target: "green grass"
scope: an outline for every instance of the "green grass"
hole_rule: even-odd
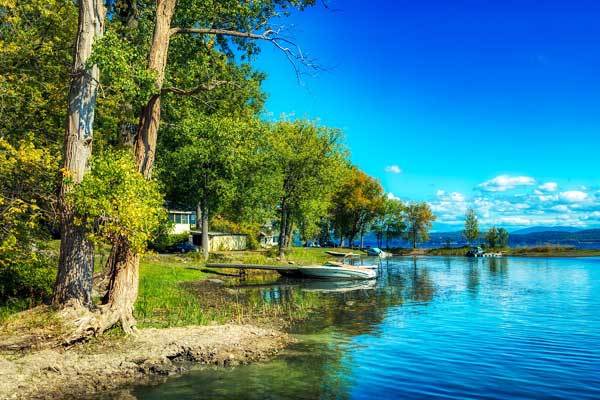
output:
[[[214,316],[201,310],[197,297],[183,286],[184,283],[206,279],[206,274],[198,270],[198,263],[193,262],[193,258],[168,255],[147,255],[140,264],[140,277],[138,298],[135,307],[135,316],[140,326],[151,326],[160,327],[198,324],[202,325],[214,320]]]
[[[357,252],[357,250],[342,248],[314,248],[294,247],[287,250],[285,260],[280,260],[278,256],[278,250],[274,248],[267,250],[245,251],[219,252],[212,254],[209,262],[223,262],[253,264],[276,265],[283,265],[292,262],[299,265],[321,264],[334,258],[326,253],[327,251],[346,252]]]
[[[216,324],[231,322],[242,323],[248,322],[271,325],[285,325],[292,321],[305,318],[314,310],[323,306],[323,298],[313,293],[293,292],[294,301],[280,303],[264,301],[258,290],[246,290],[231,286],[211,283],[205,280],[209,277],[221,278],[202,271],[204,263],[197,260],[197,256],[161,255],[148,255],[141,261],[139,294],[135,309],[135,315],[139,327],[165,327]],[[211,262],[238,262],[250,264],[271,264],[282,263],[272,251],[246,251],[242,252],[222,252],[211,255]],[[332,258],[325,253],[326,249],[312,249],[296,248],[289,251],[286,260],[302,264],[318,263]],[[279,276],[275,273],[255,272],[249,271],[247,278],[255,284],[263,282],[268,283],[273,282]],[[237,269],[219,271],[237,273]]]

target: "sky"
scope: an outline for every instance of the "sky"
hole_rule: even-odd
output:
[[[267,118],[308,118],[343,130],[354,164],[379,180],[389,196],[408,201],[429,201],[438,219],[435,230],[461,230],[466,209],[473,206],[483,226],[502,226],[512,229],[534,225],[600,227],[600,162],[598,156],[600,141],[600,1],[568,0],[403,0],[391,1],[327,0],[317,6],[278,21],[284,36],[293,40],[321,68],[297,78],[285,55],[266,42],[255,65],[269,76],[265,82]]]

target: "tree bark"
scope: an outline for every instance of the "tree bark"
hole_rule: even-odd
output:
[[[156,73],[156,78],[155,85],[156,93],[149,101],[141,112],[137,135],[135,143],[135,154],[138,167],[141,173],[146,177],[150,177],[155,157],[157,138],[161,115],[160,105],[161,103],[160,94],[163,85],[171,34],[170,29],[171,21],[175,10],[176,0],[157,0],[156,18],[151,48],[149,53],[148,68]]]
[[[73,69],[68,98],[67,124],[65,133],[63,169],[65,176],[61,185],[59,196],[61,231],[61,240],[58,272],[54,288],[53,304],[61,306],[68,304],[90,307],[92,303],[91,295],[92,289],[94,252],[92,244],[87,240],[85,230],[74,225],[74,212],[67,203],[66,196],[74,184],[80,183],[87,169],[92,150],[94,113],[99,75],[98,67],[94,65],[86,69],[86,63],[91,54],[94,41],[103,35],[104,29],[105,9],[103,0],[80,0],[78,27],[74,56]]]
[[[202,213],[201,202],[198,202],[196,206],[196,228],[197,230],[201,230],[202,228],[202,223],[201,219]]]
[[[164,79],[170,36],[170,26],[177,0],[157,0],[156,17],[151,49],[149,55],[148,65],[149,69],[155,72],[156,79],[155,86],[156,91],[142,111],[134,144],[134,150],[136,162],[138,169],[147,180],[151,177],[155,156],[158,129],[160,122],[160,93]],[[112,269],[109,289],[105,298],[105,304],[100,326],[104,329],[120,322],[126,333],[135,330],[135,320],[133,316],[133,310],[138,291],[139,272],[139,255],[133,252],[127,240],[115,244],[115,263]]]
[[[281,203],[280,220],[280,228],[278,244],[279,258],[285,258],[285,250],[284,252],[285,246],[287,226],[287,213],[285,200]]]
[[[288,248],[291,246],[292,240],[292,227],[293,227],[291,215],[291,211],[288,210],[286,220],[286,232],[285,239],[286,237],[285,247]]]
[[[135,327],[135,320],[133,316],[134,304],[137,298],[138,292],[139,270],[139,255],[132,251],[127,241],[123,240],[116,243],[113,247],[113,251],[111,255],[112,261],[109,285],[106,295],[103,302],[102,312],[99,321],[100,333],[119,322],[126,333],[132,333]]]
[[[208,233],[209,229],[209,221],[208,208],[207,201],[202,201],[202,211],[201,215],[202,223],[202,245],[203,257],[206,262],[209,257],[209,246],[210,246]]]

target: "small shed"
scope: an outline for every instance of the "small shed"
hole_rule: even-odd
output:
[[[209,251],[213,252],[216,251],[228,251],[247,250],[247,235],[241,234],[218,232],[208,232],[209,244]],[[195,245],[201,246],[201,241],[202,231],[191,230],[192,240]]]

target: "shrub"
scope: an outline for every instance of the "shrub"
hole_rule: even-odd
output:
[[[77,215],[75,222],[87,229],[91,240],[111,244],[121,240],[127,240],[134,252],[141,252],[145,249],[148,242],[154,238],[161,226],[161,221],[166,220],[166,213],[163,207],[163,199],[159,189],[158,184],[155,180],[147,180],[138,172],[131,153],[126,151],[105,152],[92,158],[90,171],[83,179],[69,194],[69,199],[74,207]]]
[[[169,248],[178,244],[185,242],[189,240],[189,233],[173,234],[164,233],[164,232],[159,235],[152,241],[148,245],[149,248],[158,252],[165,252]]]
[[[17,302],[25,303],[18,298],[29,297],[28,303],[33,304],[47,299],[50,295],[56,272],[56,260],[44,251],[44,241],[49,235],[48,229],[53,226],[56,196],[58,164],[57,159],[47,149],[36,147],[28,137],[13,145],[0,137],[0,304],[4,305]]]
[[[28,259],[18,258],[20,259],[0,260],[0,301],[2,305],[9,303],[14,299],[21,298],[29,298],[30,306],[50,299],[52,288],[56,274],[56,259],[48,256],[36,256]]]

